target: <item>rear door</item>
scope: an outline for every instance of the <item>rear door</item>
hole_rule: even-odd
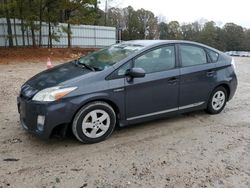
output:
[[[210,63],[208,55],[203,47],[197,45],[183,44],[178,44],[180,62],[181,66],[180,71],[180,93],[179,108],[182,109],[198,106],[206,103],[209,97],[210,92],[211,92],[216,81],[215,67],[215,63]]]
[[[125,92],[126,115],[128,120],[134,120],[146,117],[149,117],[177,110],[178,108],[179,81],[179,70],[176,66],[176,60],[175,45],[166,45],[168,46],[163,46],[150,50],[134,59],[132,63],[134,68],[135,67],[144,69],[146,73],[145,77],[141,78],[135,78],[130,82],[125,80]]]

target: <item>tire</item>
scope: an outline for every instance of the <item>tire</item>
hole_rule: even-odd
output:
[[[206,112],[210,114],[217,114],[221,112],[224,108],[227,102],[228,96],[227,90],[224,87],[220,86],[213,91],[209,99],[207,107]]]
[[[92,102],[82,107],[76,114],[72,124],[72,131],[75,136],[80,142],[90,144],[100,142],[104,140],[110,136],[114,130],[116,123],[116,115],[112,107],[108,104],[104,102],[96,101],[97,102]]]

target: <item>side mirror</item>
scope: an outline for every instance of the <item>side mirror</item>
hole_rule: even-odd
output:
[[[145,71],[144,69],[140,68],[130,68],[132,69],[128,69],[125,74],[125,75],[130,77],[133,78],[138,78],[145,77],[146,72]]]

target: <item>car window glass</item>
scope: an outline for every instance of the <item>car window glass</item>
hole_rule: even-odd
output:
[[[119,43],[121,44],[116,44],[111,46],[107,48],[105,48],[89,54],[80,58],[79,61],[80,64],[84,64],[90,67],[95,68],[98,70],[104,70],[115,64],[120,61],[126,58],[140,50],[144,48],[144,46],[126,43]]]
[[[142,68],[144,69],[146,73],[150,73],[163,71],[175,68],[175,49],[173,45],[171,46],[167,46],[156,49],[149,52],[135,59],[134,63],[134,67],[138,68]]]
[[[110,75],[106,78],[108,79],[114,79],[123,78],[125,74],[128,69],[131,69],[132,65],[132,61],[130,61],[126,63],[121,66],[117,69]]]
[[[129,62],[123,65],[118,69],[116,74],[119,76],[124,76],[126,71],[127,70],[131,68],[131,62]]]
[[[219,55],[219,54],[211,50],[207,50],[210,57],[212,61],[213,62],[217,62]]]
[[[198,65],[202,64],[206,64],[207,62],[207,58],[206,53],[203,48],[198,47],[190,45],[180,45],[180,49],[182,65],[184,67]]]

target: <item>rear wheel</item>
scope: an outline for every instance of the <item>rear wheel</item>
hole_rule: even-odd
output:
[[[215,89],[210,97],[206,111],[210,114],[217,114],[221,112],[224,108],[226,104],[227,100],[227,92],[225,88],[221,86]]]
[[[72,125],[72,129],[73,133],[78,140],[84,143],[96,143],[104,140],[111,135],[115,127],[116,121],[116,115],[114,111],[111,106],[104,102],[93,102],[86,105],[79,110],[75,117]]]

